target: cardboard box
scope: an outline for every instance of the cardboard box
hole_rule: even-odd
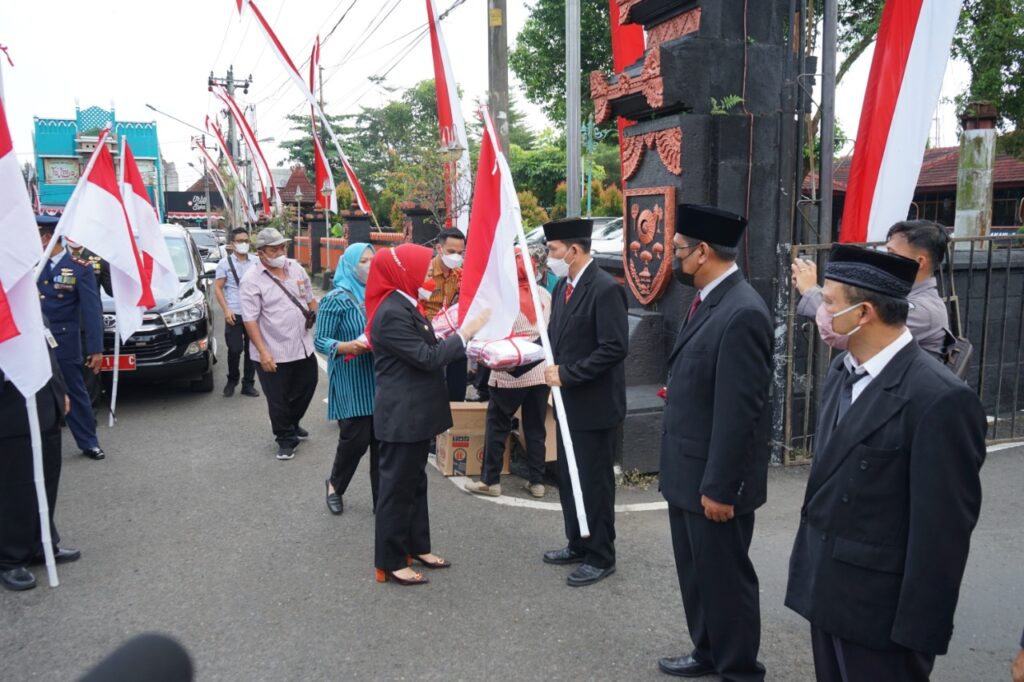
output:
[[[546,446],[545,459],[546,462],[553,462],[557,460],[557,423],[554,417],[553,399],[549,395],[548,404],[545,422],[546,438],[545,442]],[[512,433],[524,450],[526,446],[524,433],[522,425],[522,410],[520,409],[516,415],[520,426],[519,430]]]
[[[481,472],[485,448],[486,418],[487,404],[475,402],[450,402],[453,420],[452,428],[436,437],[437,449],[436,466],[444,476],[479,476]],[[509,474],[510,450],[506,446],[501,474]]]

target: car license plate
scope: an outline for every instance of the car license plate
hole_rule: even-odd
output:
[[[136,369],[136,356],[133,354],[119,355],[119,369],[122,371],[132,371]],[[104,355],[102,359],[101,371],[108,372],[114,370],[115,364],[115,356],[111,355]]]

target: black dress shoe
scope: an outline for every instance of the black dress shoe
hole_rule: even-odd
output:
[[[694,678],[715,674],[716,670],[710,662],[703,661],[692,654],[676,658],[663,658],[658,660],[658,666],[661,671],[669,675]]]
[[[98,447],[82,450],[82,455],[83,455],[97,461],[105,459],[105,454],[103,450]]]
[[[57,564],[63,564],[78,561],[81,557],[81,551],[73,548],[60,548],[55,551],[54,557]],[[31,565],[41,565],[45,564],[45,554],[39,554],[32,559]]]
[[[234,395],[236,384],[235,382],[229,382],[224,386],[223,393],[224,397],[231,397]]]
[[[295,426],[295,433],[296,437],[300,440],[305,440],[309,438],[309,433],[305,429],[300,426]]]
[[[22,591],[34,588],[36,585],[36,580],[33,574],[24,567],[18,567],[13,569],[0,572],[0,583],[5,588],[12,591]]]
[[[240,392],[243,395],[253,397],[259,397],[260,393],[251,385],[243,385],[243,386]]]
[[[325,480],[326,496],[326,504],[330,512],[335,515],[339,515],[343,513],[343,504],[341,496],[334,492],[335,493],[330,492],[330,479]]]
[[[573,551],[568,547],[557,550],[553,550],[544,553],[543,560],[545,563],[558,565],[580,563],[583,561],[584,556]]]
[[[598,568],[585,563],[580,566],[567,577],[567,584],[574,587],[590,585],[600,581],[615,572],[616,569],[614,565],[606,568]]]

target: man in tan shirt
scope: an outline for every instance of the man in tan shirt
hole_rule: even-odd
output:
[[[457,302],[461,281],[463,257],[466,246],[466,237],[459,229],[450,228],[440,232],[437,238],[434,257],[428,271],[428,277],[434,281],[435,286],[431,297],[423,303],[427,319],[432,320],[442,308],[446,308]],[[465,359],[454,362],[447,367],[446,376],[450,401],[461,402],[465,400],[467,380],[467,365]]]

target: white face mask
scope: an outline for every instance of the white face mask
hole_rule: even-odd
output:
[[[567,262],[564,258],[560,259],[549,257],[547,263],[548,268],[555,276],[560,278],[563,277],[568,276],[571,265],[571,263]]]
[[[243,255],[248,254],[250,249],[250,244],[247,242],[242,242],[240,243],[234,243],[234,249],[235,253]]]
[[[443,264],[450,269],[455,269],[460,268],[463,264],[464,258],[462,254],[442,254],[442,260]]]
[[[285,266],[287,259],[286,255],[282,255],[272,258],[265,258],[266,263],[269,267],[276,268],[281,268]]]
[[[357,279],[361,282],[365,284],[368,280],[370,269],[370,263],[368,262],[364,264],[358,264],[355,271],[355,275]]]
[[[431,297],[433,292],[422,287],[418,288],[418,295],[421,300],[428,301]]]

